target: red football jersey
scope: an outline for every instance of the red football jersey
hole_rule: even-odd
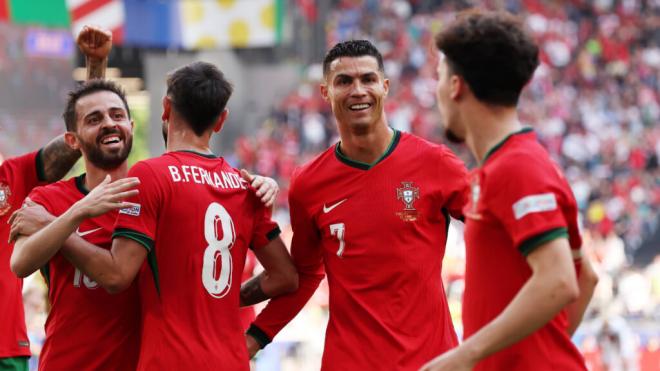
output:
[[[510,136],[488,153],[481,167],[474,170],[470,175],[471,198],[464,211],[466,219],[465,234],[467,257],[463,312],[465,338],[469,337],[500,314],[531,276],[532,272],[525,258],[533,249],[555,238],[567,237],[573,250],[579,250],[581,243],[577,219],[577,205],[571,189],[558,168],[551,160],[548,154],[537,141],[531,129],[527,128]],[[545,326],[519,342],[481,361],[474,370],[585,370],[584,361],[577,348],[573,345],[567,332],[567,315],[564,310]]]
[[[51,307],[45,326],[46,337],[40,357],[39,368],[45,370],[72,370],[76,369],[103,370],[130,370],[136,368],[139,349],[139,328],[140,310],[137,284],[133,283],[126,291],[118,294],[110,294],[66,260],[61,253],[57,253],[41,271],[48,284],[49,290],[48,294]],[[34,189],[29,196],[33,201],[44,206],[52,214],[58,217],[89,192],[84,188],[84,175]],[[83,221],[75,232],[87,241],[105,249],[110,249],[112,234],[117,215],[114,211],[101,216]]]
[[[295,293],[273,299],[260,314],[249,332],[267,342],[291,320],[310,298],[325,273],[328,277],[330,319],[327,327],[322,370],[416,370],[426,362],[457,344],[441,278],[441,265],[444,254],[450,214],[459,219],[467,196],[466,170],[463,163],[444,146],[433,144],[410,134],[395,131],[392,143],[381,159],[373,166],[352,161],[341,154],[339,144],[327,150],[294,174],[289,194],[293,232],[292,256],[299,272],[299,290]]]
[[[142,341],[138,369],[249,370],[248,356],[239,314],[239,293],[246,252],[249,247],[256,249],[264,246],[279,234],[279,228],[270,219],[270,210],[264,206],[237,170],[226,163],[224,159],[186,151],[168,152],[157,158],[139,162],[131,168],[128,175],[140,178],[139,195],[130,200],[140,205],[120,211],[114,235],[133,239],[147,248],[149,268],[142,270],[138,279],[142,304]]]
[[[20,356],[30,356],[29,342],[26,329],[22,296],[22,279],[17,278],[11,271],[9,262],[14,246],[7,243],[10,227],[7,222],[12,213],[21,206],[24,199],[34,187],[38,185],[43,176],[43,167],[40,162],[40,156],[37,151],[23,156],[7,159],[0,166],[0,313],[2,317],[0,324],[0,358],[4,358]]]

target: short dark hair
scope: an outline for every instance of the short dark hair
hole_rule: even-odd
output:
[[[507,12],[501,11],[484,11],[476,9],[469,9],[458,14],[456,19],[445,29],[435,36],[436,47],[443,53],[452,72],[463,77],[476,97],[482,102],[506,106],[515,106],[524,87],[530,80],[539,63],[539,49],[530,34],[526,32],[520,19]]]
[[[188,125],[192,128],[196,135],[200,136],[211,127],[223,112],[233,91],[232,85],[226,80],[224,75],[215,65],[205,62],[195,62],[179,68],[169,74],[167,80],[167,95],[171,101],[174,110],[181,115]]]
[[[379,69],[382,73],[384,70],[383,57],[375,46],[369,40],[350,40],[338,43],[331,49],[327,53],[323,62],[323,73],[325,77],[329,73],[330,65],[335,59],[342,57],[351,57],[372,56],[377,60]]]
[[[122,101],[126,110],[129,120],[130,118],[130,112],[123,87],[112,81],[101,79],[95,79],[84,82],[68,94],[65,110],[62,116],[65,122],[67,131],[75,132],[77,129],[77,120],[76,105],[78,100],[85,96],[102,91],[109,91],[115,93]]]

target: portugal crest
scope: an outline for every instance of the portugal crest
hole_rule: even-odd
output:
[[[418,213],[414,206],[414,202],[420,198],[419,187],[414,187],[412,182],[402,181],[402,187],[396,189],[397,193],[397,199],[402,201],[404,203],[404,207],[403,211],[396,213],[400,218],[405,221],[413,221],[417,220]]]
[[[0,216],[4,215],[5,214],[10,210],[11,206],[9,202],[9,199],[11,195],[11,193],[10,189],[8,185],[3,183],[0,183]]]

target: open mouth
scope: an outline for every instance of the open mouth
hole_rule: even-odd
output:
[[[353,111],[362,111],[367,109],[371,107],[371,104],[367,103],[361,103],[357,104],[354,104],[349,106],[349,109]]]
[[[110,134],[112,135],[107,135],[101,138],[100,143],[103,145],[112,145],[117,144],[121,142],[121,137],[117,134]]]

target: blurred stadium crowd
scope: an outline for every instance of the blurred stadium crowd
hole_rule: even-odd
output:
[[[660,0],[574,0],[552,1],[530,0],[482,1],[483,6],[503,8],[522,15],[540,43],[543,62],[519,103],[522,121],[533,126],[546,148],[565,171],[580,206],[586,253],[594,261],[601,280],[584,322],[575,337],[592,370],[660,370],[660,236],[658,232],[660,192]],[[385,107],[390,125],[436,142],[443,142],[435,100],[435,55],[432,37],[452,16],[453,11],[470,4],[464,1],[338,0],[326,23],[327,47],[351,37],[372,39],[385,57],[385,72],[392,85]],[[308,66],[296,88],[276,104],[257,132],[241,134],[228,158],[234,165],[277,178],[282,189],[275,212],[278,223],[290,238],[286,192],[293,167],[303,163],[337,141],[336,127],[328,104],[322,100],[317,87],[322,77],[320,64]],[[23,38],[1,28],[0,37],[5,49],[0,49],[0,63],[15,65],[12,76],[0,74],[5,86],[0,92],[0,106],[26,107],[21,120],[0,114],[2,156],[21,153],[20,143],[33,142],[44,143],[64,128],[58,116],[62,108],[49,104],[36,112],[29,108],[30,94],[44,94],[42,101],[50,102],[49,97],[60,97],[70,75],[69,64],[48,67],[62,73],[44,74],[40,65],[31,65],[16,51]],[[299,319],[286,329],[256,362],[257,370],[318,369],[328,305],[322,287]],[[461,223],[453,223],[442,272],[454,321],[460,334],[464,257]],[[26,282],[25,297],[26,317],[35,355],[43,336],[46,305],[39,286]],[[28,88],[34,79],[49,80],[52,92]],[[453,147],[470,168],[476,166],[464,147]],[[40,123],[39,130],[22,130],[32,123]]]

